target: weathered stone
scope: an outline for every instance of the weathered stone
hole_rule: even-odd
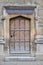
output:
[[[31,45],[31,53],[35,54],[35,53],[43,53],[43,50],[42,49],[43,49],[43,44],[37,44],[35,45],[35,42],[34,41],[35,41],[35,33],[37,35],[38,34],[39,35],[40,34],[40,35],[43,35],[43,0],[0,0],[0,22],[2,21],[2,22],[4,22],[4,24],[2,23],[3,24],[2,27],[1,27],[1,25],[0,25],[0,28],[2,28],[0,29],[1,32],[3,31],[2,35],[0,37],[2,37],[3,38],[4,37],[5,40],[5,45],[4,46],[5,46],[5,48],[7,48],[7,50],[6,51],[8,51],[6,54],[10,51],[8,51],[9,48],[9,19],[17,16],[20,16],[21,15],[22,16],[28,17],[31,18],[31,42],[30,45]],[[20,6],[23,5],[23,6],[26,6],[30,4],[30,9],[33,9],[34,7],[32,5],[36,5],[36,10],[38,11],[34,13],[37,13],[37,17],[39,16],[39,17],[41,17],[41,19],[38,18],[37,20],[34,20],[34,18],[35,17],[34,14],[31,13],[31,14],[27,14],[27,15],[26,14],[20,14],[20,13],[18,14],[16,13],[16,14],[9,14],[5,12],[3,13],[4,10],[4,6],[8,7],[7,6],[15,6],[15,5],[17,6],[20,5]],[[0,53],[1,53],[1,51],[3,52],[3,49],[5,49],[3,48],[3,45],[0,44],[0,48],[1,50],[0,50]],[[2,19],[1,16],[3,16],[4,15],[5,19]],[[27,9],[28,9],[28,6]],[[33,4],[31,5],[31,4]],[[35,23],[36,22],[36,24]],[[37,25],[35,26],[35,25]],[[3,29],[1,30],[1,29]],[[31,6],[32,6],[32,7]],[[12,8],[12,7],[11,7]],[[18,7],[19,8],[19,7]],[[33,7],[33,8],[32,7]],[[1,33],[0,33],[1,34]],[[32,52],[33,51],[33,52]]]

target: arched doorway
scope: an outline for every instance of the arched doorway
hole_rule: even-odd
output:
[[[30,53],[31,49],[30,43],[31,39],[30,37],[32,37],[30,35],[31,31],[30,33],[31,29],[31,23],[30,18],[29,18],[22,16],[16,16],[18,17],[10,18],[10,35],[9,48],[9,52],[12,53]]]

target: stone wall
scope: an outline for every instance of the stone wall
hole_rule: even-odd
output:
[[[37,35],[42,35],[43,37],[43,0],[0,0],[0,23],[1,21],[2,22],[1,18],[3,14],[3,6],[7,5],[11,5],[14,4],[12,5],[17,4],[15,5],[20,4],[35,4],[37,7],[37,15],[36,16],[37,20],[35,21],[36,25],[36,29]],[[3,29],[3,24],[2,27],[1,29],[2,29]],[[37,46],[39,47],[38,44]],[[2,30],[0,30],[1,32]],[[1,26],[1,23],[0,24]],[[4,36],[4,33],[3,34]],[[37,50],[37,52],[38,52],[38,51]]]
[[[0,0],[0,22],[1,20],[1,19],[3,8],[4,5],[15,4],[25,4],[34,3],[38,6],[37,11],[38,22],[36,23],[38,24],[37,29],[37,34],[42,34],[43,34],[42,32],[43,28],[42,24],[43,26],[43,0]],[[39,28],[40,28],[40,29],[39,30]],[[39,32],[40,32],[41,33],[39,33]]]

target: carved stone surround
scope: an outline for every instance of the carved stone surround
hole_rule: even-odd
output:
[[[35,25],[35,18],[34,20],[35,14],[35,10],[36,6],[33,5],[29,6],[31,5],[26,6],[28,5],[25,6],[23,5],[20,5],[16,6],[4,6],[3,11],[3,15],[2,19],[4,22],[4,34],[5,44],[5,48],[8,48],[6,50],[8,55],[9,53],[9,19],[15,17],[15,16],[19,16],[20,15],[31,19],[31,54],[33,57],[36,51],[34,45],[35,45],[34,41],[34,37],[36,33],[35,30],[36,32]],[[30,14],[28,15],[25,14],[27,13],[23,14],[19,13],[19,14],[12,13],[8,12],[10,13],[6,12],[9,8],[9,11],[11,9],[15,9],[13,10],[17,9],[22,10],[20,9],[29,10],[27,11],[31,10]],[[34,12],[32,14],[32,9]],[[28,13],[29,13],[29,12],[28,11]]]

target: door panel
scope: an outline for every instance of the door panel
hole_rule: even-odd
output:
[[[19,31],[15,31],[15,41],[18,40],[19,40]]]
[[[15,29],[19,29],[19,20],[17,18],[14,23],[15,23]]]
[[[29,31],[25,31],[25,40],[28,40],[29,42],[29,36],[30,32]]]
[[[29,53],[30,49],[30,23],[29,19],[22,17],[18,17],[13,19],[10,21],[10,38],[9,49],[10,53]]]
[[[24,29],[24,20],[20,20],[20,29]]]
[[[20,41],[23,40],[24,40],[24,31],[20,31]]]
[[[16,51],[19,50],[19,42],[15,42],[15,49]]]
[[[12,20],[10,24],[10,29],[14,29],[14,20]]]
[[[30,24],[29,26],[29,20],[25,20],[25,29],[29,29]]]

